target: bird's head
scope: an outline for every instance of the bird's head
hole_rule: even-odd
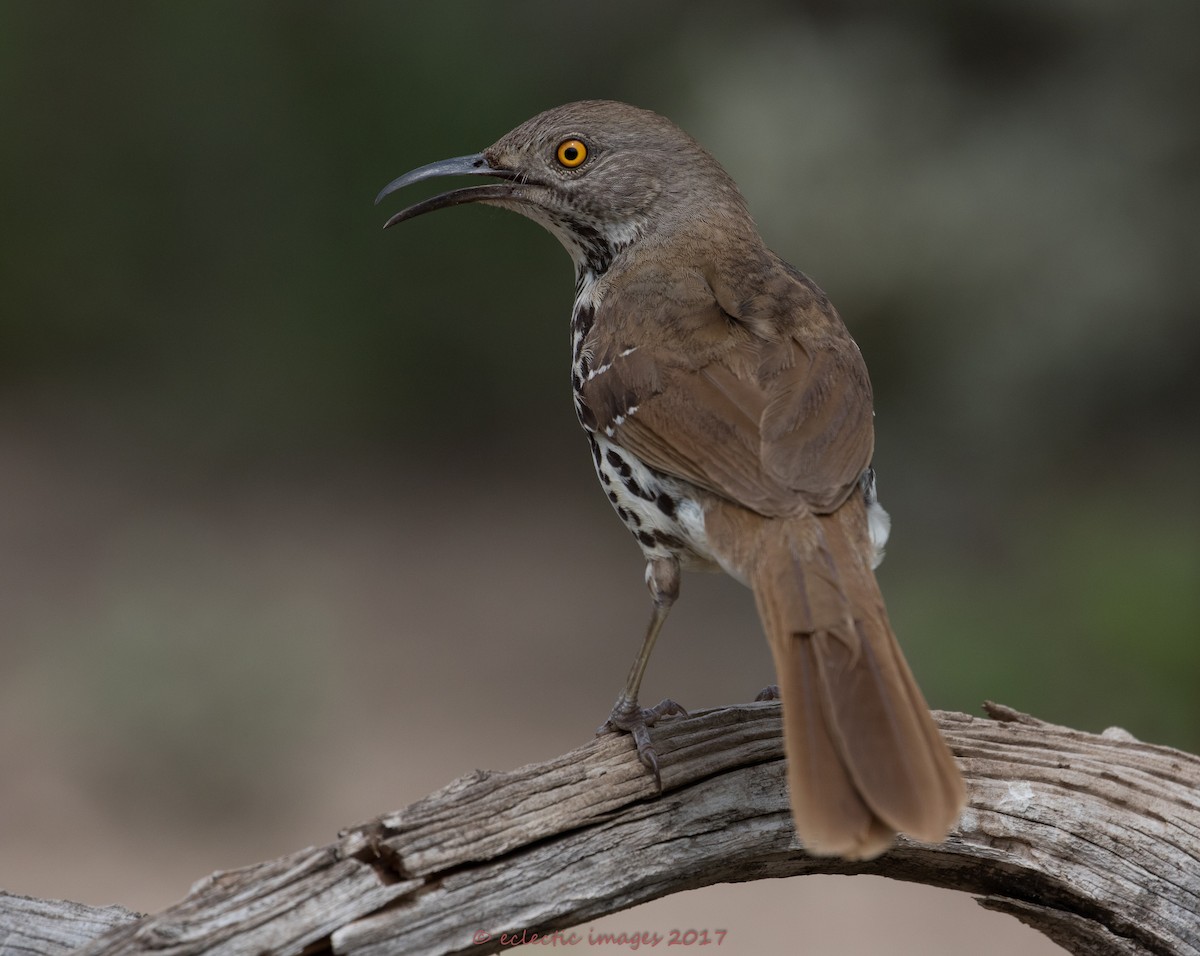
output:
[[[619,251],[647,237],[659,241],[751,227],[744,201],[732,179],[704,149],[678,127],[658,114],[617,102],[593,100],[568,104],[532,117],[480,153],[439,161],[408,172],[383,188],[375,202],[406,186],[431,177],[473,175],[492,177],[500,182],[455,189],[410,206],[388,219],[385,228],[430,211],[464,203],[479,202],[517,211],[545,227],[561,241],[581,272],[603,273]]]

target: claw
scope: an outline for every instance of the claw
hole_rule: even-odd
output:
[[[781,692],[778,684],[771,684],[762,689],[754,699],[757,702],[761,702],[781,700]]]
[[[661,719],[678,715],[689,716],[687,710],[674,701],[667,698],[651,708],[639,708],[636,702],[621,698],[618,702],[607,721],[597,729],[597,734],[628,732],[633,738],[640,762],[653,774],[658,792],[662,793],[662,780],[656,752],[647,729]]]

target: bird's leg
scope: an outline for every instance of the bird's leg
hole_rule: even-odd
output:
[[[679,592],[680,574],[678,562],[673,558],[652,558],[647,562],[646,581],[653,598],[653,609],[641,649],[632,667],[625,685],[616,702],[608,720],[598,729],[597,733],[628,732],[633,736],[641,763],[653,772],[658,790],[662,789],[661,777],[656,753],[647,729],[662,718],[675,715],[687,715],[686,709],[672,700],[665,699],[653,707],[643,708],[638,705],[638,695],[647,664],[660,631]]]

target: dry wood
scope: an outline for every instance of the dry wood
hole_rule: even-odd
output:
[[[91,942],[110,929],[140,919],[141,915],[118,906],[90,907],[77,903],[54,900],[40,900],[0,892],[0,952],[5,956],[38,956],[70,952]]]
[[[1048,724],[993,704],[987,720],[954,713],[935,714],[967,778],[971,801],[948,842],[935,846],[904,840],[880,859],[856,863],[808,857],[795,841],[785,789],[778,704],[764,703],[708,711],[662,724],[655,730],[665,789],[660,797],[624,737],[603,737],[551,761],[506,773],[477,771],[412,805],[342,833],[338,842],[259,865],[208,877],[181,902],[152,917],[0,895],[0,955],[58,956],[90,940],[80,954],[300,954],[491,953],[507,947],[501,934],[550,933],[671,893],[714,883],[815,873],[874,874],[972,892],[984,906],[1013,914],[1076,954],[1200,954],[1200,757],[1140,742],[1115,729],[1099,736]]]

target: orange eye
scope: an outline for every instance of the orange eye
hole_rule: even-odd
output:
[[[588,153],[587,146],[579,139],[568,139],[559,144],[556,151],[557,160],[562,166],[572,169],[578,167],[586,160]]]

